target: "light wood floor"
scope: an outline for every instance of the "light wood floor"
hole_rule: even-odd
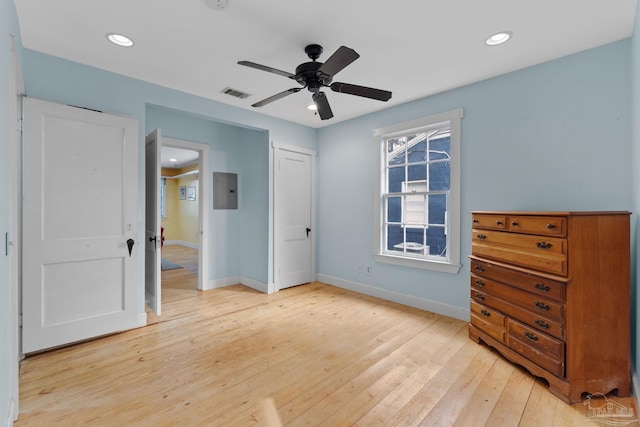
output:
[[[21,365],[21,414],[17,426],[255,426],[260,421],[259,400],[272,397],[285,426],[537,426],[603,426],[588,420],[588,407],[582,404],[567,405],[549,393],[543,383],[467,337],[466,323],[322,284],[314,283],[266,295],[240,285],[204,292],[196,291],[196,276],[187,268],[163,272],[163,316],[151,319],[152,325],[27,358]],[[186,266],[189,253],[165,248],[162,256]],[[612,397],[618,404],[635,408],[632,398]]]

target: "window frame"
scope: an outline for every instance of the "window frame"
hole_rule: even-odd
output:
[[[460,260],[461,249],[460,240],[460,221],[461,217],[460,192],[461,185],[460,181],[461,161],[460,157],[461,139],[461,120],[463,116],[463,108],[436,114],[374,130],[375,162],[374,211],[374,259],[379,262],[448,273],[457,274],[462,266]],[[383,231],[385,214],[385,198],[383,191],[386,180],[385,173],[386,169],[385,160],[385,140],[405,134],[434,128],[443,125],[450,126],[450,178],[449,203],[445,222],[447,229],[449,244],[447,250],[448,260],[424,258],[406,253],[388,253],[385,248],[385,235]]]

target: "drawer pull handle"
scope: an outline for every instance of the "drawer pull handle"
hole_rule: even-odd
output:
[[[478,240],[485,240],[487,236],[483,234],[479,234],[476,236]]]
[[[481,287],[484,287],[485,286],[485,282],[481,280],[475,280],[475,284]]]
[[[547,242],[536,242],[536,247],[540,249],[548,249],[552,247],[552,244]]]
[[[490,317],[491,315],[491,313],[486,310],[481,310],[481,314],[486,317]]]
[[[539,309],[544,311],[548,311],[550,308],[550,306],[545,304],[541,302],[535,302],[535,306]]]
[[[476,293],[475,298],[481,301],[483,301],[485,298],[485,296],[481,294],[477,294]]]
[[[550,230],[554,229],[555,227],[555,225],[550,223],[545,226]]]
[[[512,221],[511,224],[513,226],[518,226],[518,222],[516,221]]]
[[[473,223],[479,223],[479,220],[474,218],[473,221]]]
[[[502,221],[498,220],[496,221],[496,225],[502,225]]]
[[[525,337],[529,339],[530,341],[534,341],[534,342],[539,340],[539,336],[538,338],[535,334],[528,332],[524,332]]]
[[[551,326],[547,323],[539,319],[536,319],[535,321],[536,325],[537,325],[542,328],[547,329]]]
[[[485,268],[481,266],[475,266],[475,270],[480,272],[484,272],[485,270]]]
[[[537,283],[533,286],[537,289],[542,292],[548,292],[550,289],[550,287],[546,285],[539,283]]]

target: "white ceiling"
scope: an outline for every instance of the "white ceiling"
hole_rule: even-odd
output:
[[[235,106],[313,127],[325,126],[491,77],[628,37],[632,34],[637,0],[401,0],[393,2],[386,0],[229,0],[225,10],[215,10],[206,4],[223,0],[113,0],[105,1],[69,0],[16,0],[24,47],[158,84]],[[238,60],[247,60],[294,73],[296,65],[309,60],[303,48],[310,43],[322,44],[325,52],[318,61],[324,61],[342,44],[360,53],[361,57],[335,76],[334,80],[393,91],[393,97],[387,103],[326,90],[335,117],[323,122],[305,107],[311,102],[311,94],[305,90],[257,109],[249,106],[262,99],[298,85],[285,77],[237,65]],[[490,34],[506,30],[514,33],[512,40],[500,47],[486,47],[483,42]],[[120,32],[135,40],[134,48],[119,48],[106,41],[105,33]],[[243,101],[220,93],[227,86],[253,95]]]
[[[161,167],[170,168],[181,168],[195,164],[199,158],[199,153],[196,151],[177,148],[163,145],[161,148]]]

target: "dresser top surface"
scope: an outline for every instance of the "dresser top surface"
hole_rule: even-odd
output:
[[[628,211],[471,211],[470,214],[481,214],[504,215],[524,215],[547,216],[586,216],[609,215],[629,215],[632,213]]]

